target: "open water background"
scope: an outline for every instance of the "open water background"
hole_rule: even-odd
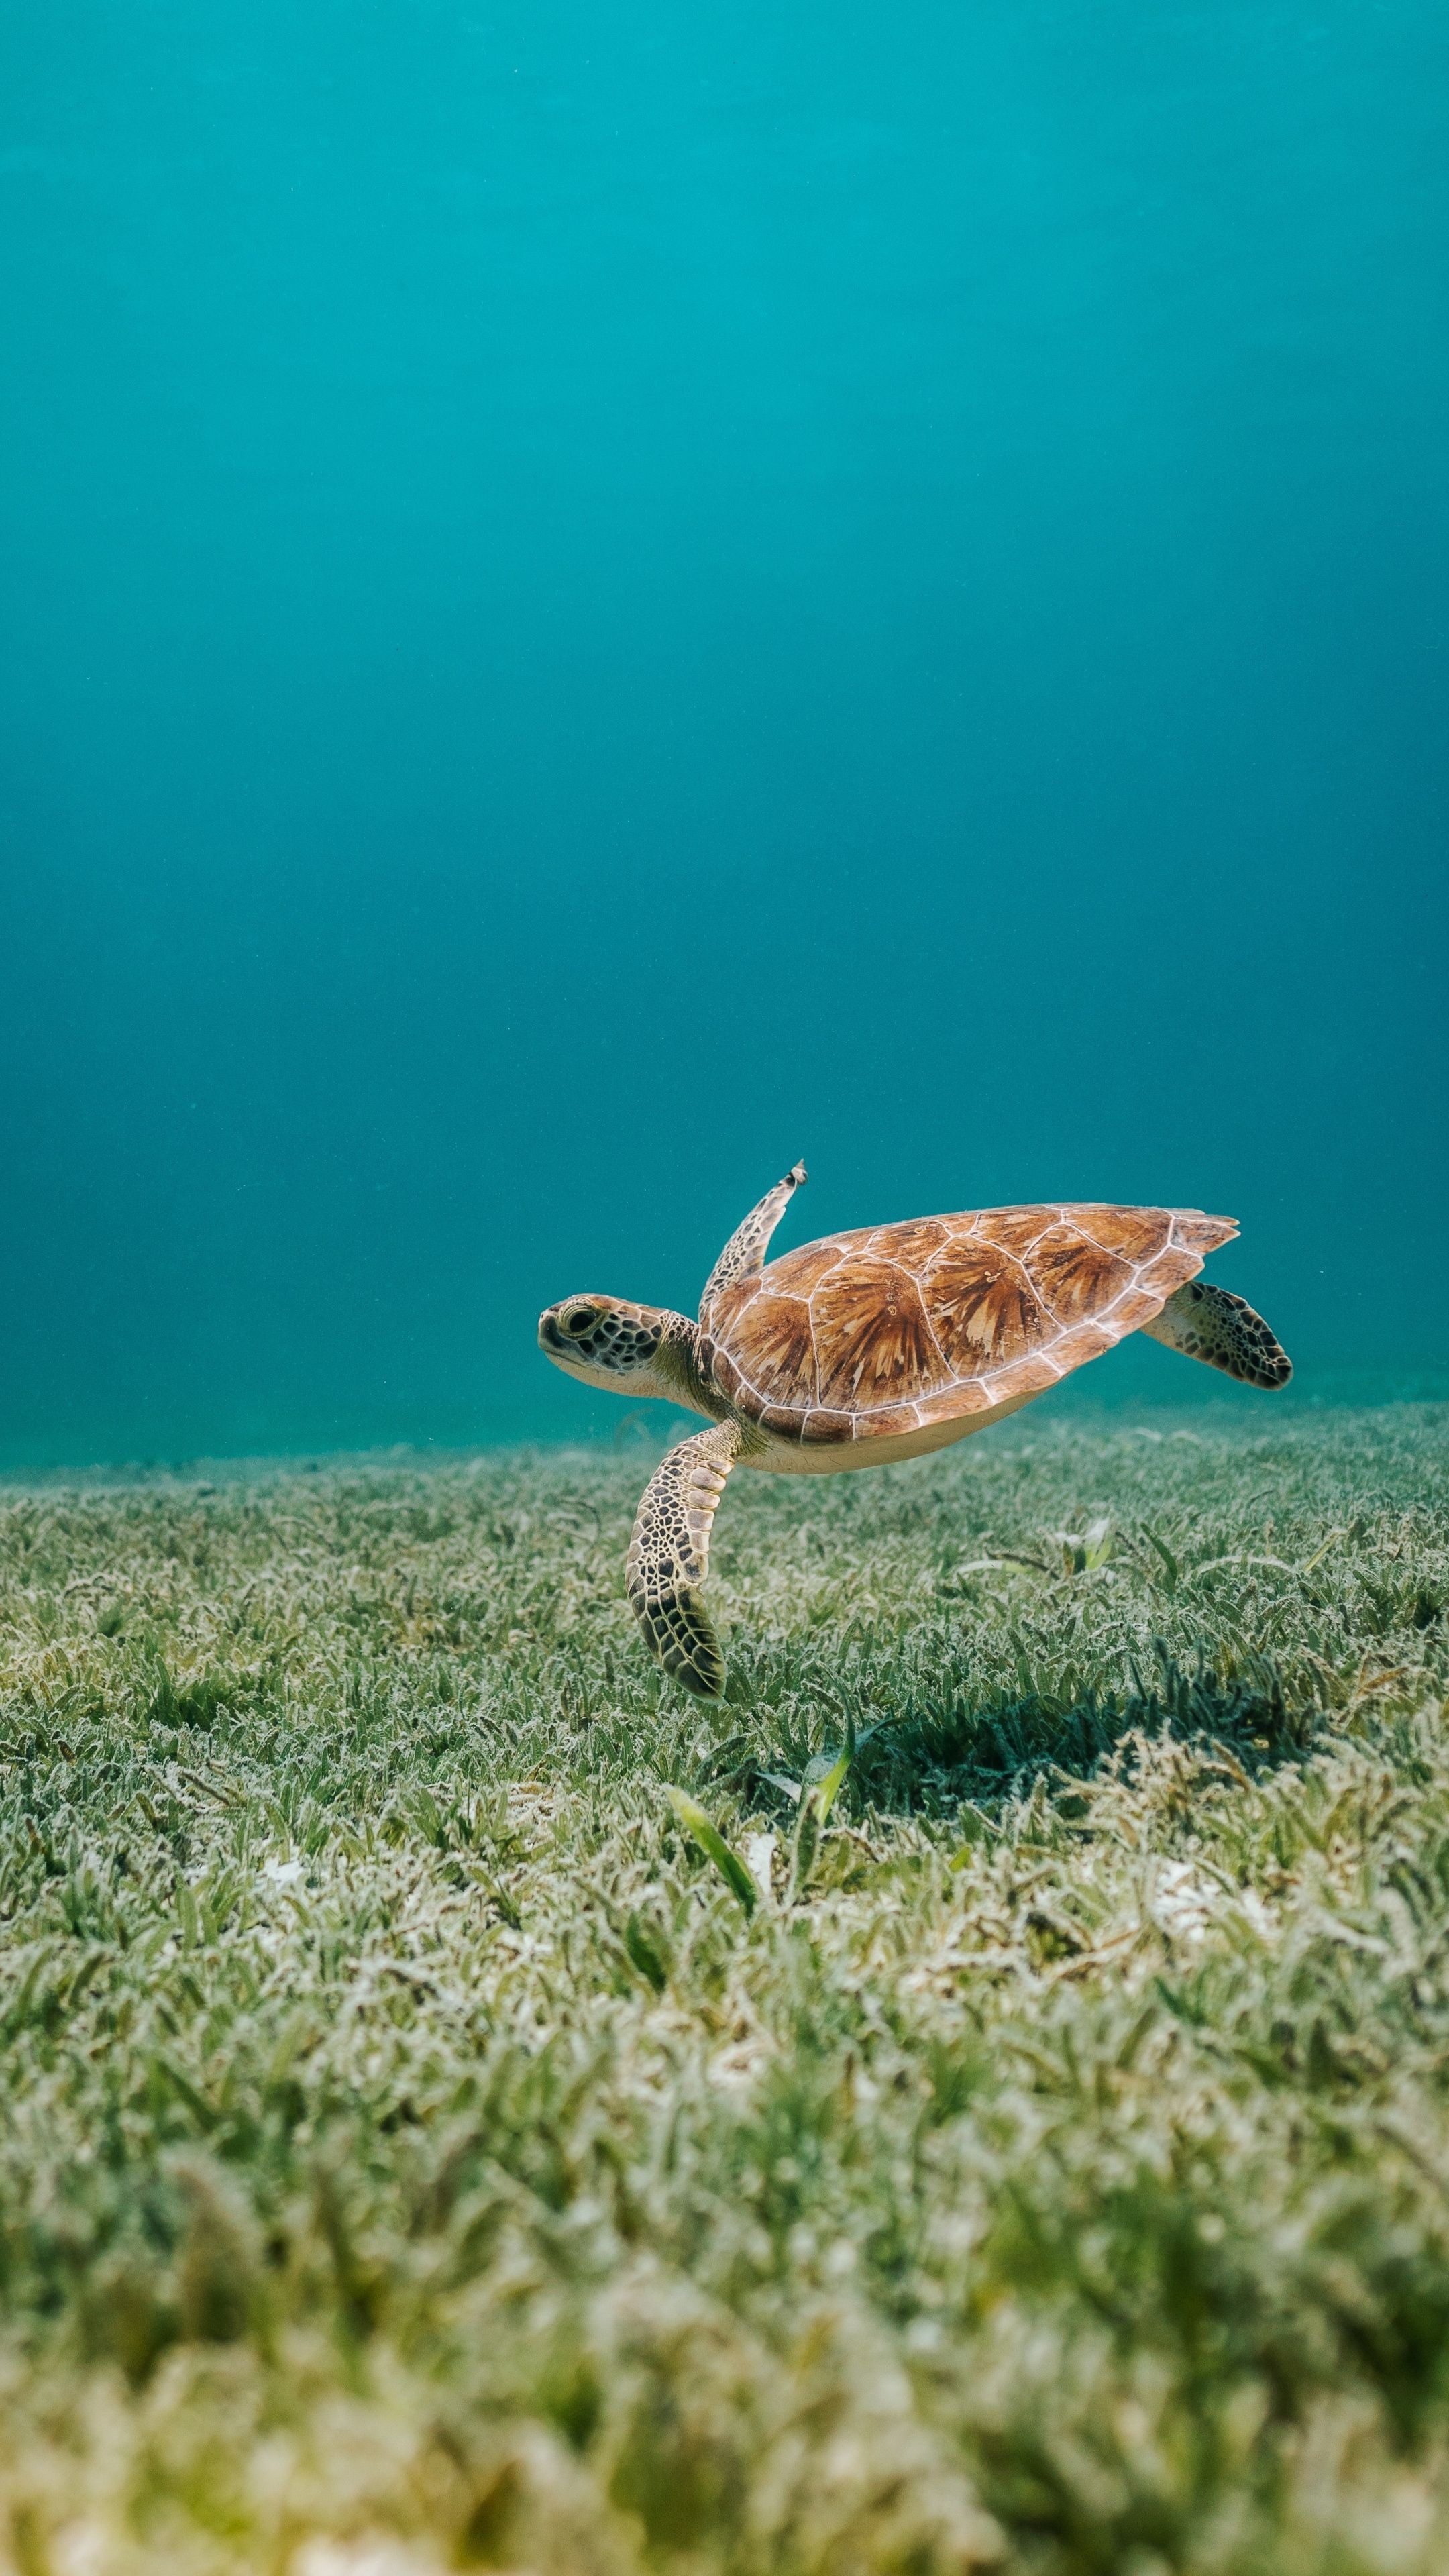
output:
[[[1237,1213],[1244,1238],[1212,1271],[1265,1308],[1310,1398],[1449,1391],[1446,594],[1449,559],[1449,18],[1435,0],[700,0],[51,0],[0,15],[0,1306],[0,1461],[8,1465],[610,1432],[612,1407],[548,1370],[532,1341],[543,1301],[595,1286],[688,1306],[737,1215],[800,1153],[813,1174],[783,1243],[865,1220],[1050,1195],[1178,1201]],[[1222,1398],[1225,1382],[1137,1342],[1078,1381],[1086,1401]]]

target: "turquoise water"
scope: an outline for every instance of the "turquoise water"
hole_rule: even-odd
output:
[[[1270,1315],[1310,1396],[1448,1387],[1445,1013],[1449,19],[1428,0],[952,0],[574,4],[576,0],[50,0],[0,27],[2,859],[0,870],[0,1460],[22,1463],[609,1432],[610,1400],[562,1381],[533,1348],[544,1300],[594,1286],[688,1306],[741,1211],[799,1154],[813,1176],[782,1240],[931,1209],[1058,1195],[1181,1202],[1238,1214],[1244,1239],[1212,1267]],[[1224,1384],[1140,1343],[1089,1373],[1093,1395],[1182,1401]]]

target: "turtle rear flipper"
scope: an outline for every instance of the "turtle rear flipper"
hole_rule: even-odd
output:
[[[1159,1314],[1140,1329],[1167,1347],[1212,1366],[1241,1381],[1269,1391],[1283,1387],[1292,1376],[1292,1363],[1267,1324],[1239,1295],[1200,1280],[1190,1281],[1167,1299]]]

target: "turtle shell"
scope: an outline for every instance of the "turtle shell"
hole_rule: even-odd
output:
[[[1076,1204],[1054,1204],[951,1214],[841,1233],[804,1246],[718,1293],[701,1318],[702,1359],[715,1384],[735,1409],[786,1441],[829,1444],[903,1435],[1041,1391],[1153,1319],[1169,1296],[1199,1271],[1205,1255],[1237,1234],[1236,1221],[1191,1210]]]

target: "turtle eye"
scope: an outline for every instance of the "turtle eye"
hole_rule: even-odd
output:
[[[572,1338],[579,1338],[593,1326],[597,1319],[595,1310],[583,1306],[570,1309],[562,1319],[563,1331]]]

